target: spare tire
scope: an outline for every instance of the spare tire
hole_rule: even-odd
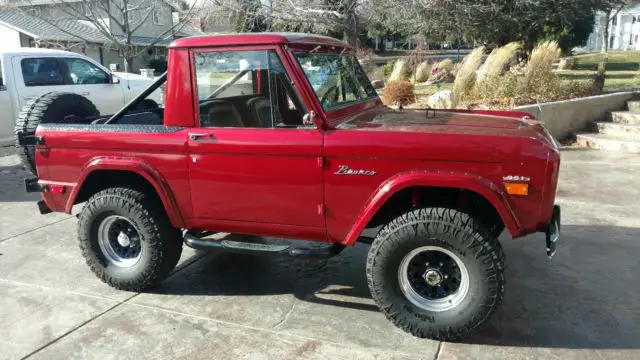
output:
[[[99,112],[93,103],[86,98],[78,94],[63,92],[50,92],[32,100],[23,107],[15,124],[14,130],[16,151],[25,167],[34,174],[37,174],[35,165],[34,146],[30,145],[20,145],[18,141],[18,133],[31,134],[35,132],[38,125],[48,123],[90,123],[91,120],[99,116]]]

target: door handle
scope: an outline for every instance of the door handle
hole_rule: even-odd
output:
[[[211,139],[215,139],[215,137],[210,133],[191,133],[190,136],[191,139],[196,141],[202,139],[207,138]]]
[[[80,95],[87,96],[91,95],[90,94],[90,92],[81,92]]]

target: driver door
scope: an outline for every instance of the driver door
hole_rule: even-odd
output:
[[[198,108],[197,121],[199,127],[192,129],[189,134],[188,145],[193,212],[200,227],[223,231],[232,231],[236,225],[246,233],[268,234],[270,229],[274,230],[273,235],[283,235],[273,229],[286,229],[287,233],[310,239],[324,238],[324,216],[321,206],[323,199],[322,180],[323,172],[318,160],[322,155],[323,134],[317,128],[302,125],[302,116],[306,109],[297,108],[297,115],[292,115],[291,108],[281,109],[279,104],[288,102],[278,101],[276,78],[288,75],[275,48],[250,49],[237,48],[221,51],[199,51],[192,54]]]
[[[60,58],[66,67],[74,87],[74,92],[87,98],[94,103],[102,115],[107,115],[114,114],[124,106],[124,92],[119,84],[112,84],[110,75],[99,67],[84,59],[78,58]]]

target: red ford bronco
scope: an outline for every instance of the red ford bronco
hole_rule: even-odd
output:
[[[554,204],[560,163],[558,145],[542,125],[525,113],[484,111],[385,108],[350,48],[341,41],[314,35],[265,33],[184,38],[170,45],[168,71],[149,88],[115,115],[100,116],[89,100],[72,93],[49,93],[25,106],[15,126],[20,155],[37,177],[25,180],[27,191],[41,191],[40,213],[72,211],[73,204],[85,203],[79,215],[79,245],[89,267],[104,282],[119,289],[137,291],[156,285],[166,278],[179,260],[183,243],[193,248],[325,259],[358,242],[371,244],[366,264],[366,275],[373,299],[392,323],[416,336],[442,340],[461,339],[475,330],[498,308],[505,294],[505,255],[497,238],[505,228],[514,239],[534,232],[546,232],[546,252],[552,257],[560,227],[560,208]],[[213,231],[317,241],[319,246],[245,242],[211,239]],[[144,101],[156,90],[164,94],[164,104]]]

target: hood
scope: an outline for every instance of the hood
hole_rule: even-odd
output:
[[[156,81],[158,77],[150,78],[137,74],[117,72],[113,72],[112,74],[120,79],[120,88],[131,98],[147,89]],[[160,89],[157,89],[146,98],[156,101],[159,105],[164,103],[164,90]]]
[[[145,76],[137,74],[127,73],[122,73],[118,72],[113,74],[120,79],[120,85],[132,91],[136,92],[140,92],[150,86],[157,78],[149,78]]]
[[[135,93],[139,93],[143,91],[156,81],[157,77],[153,78],[149,78],[145,76],[137,74],[127,73],[115,72],[112,74],[120,79],[120,86],[127,91]],[[156,97],[162,92],[157,89],[154,93]]]
[[[542,124],[525,118],[527,114],[515,112],[457,110],[453,111],[442,110],[438,111],[422,109],[398,110],[378,107],[360,112],[341,119],[325,142],[326,147],[330,140],[342,145],[336,146],[331,155],[338,156],[410,159],[419,160],[460,161],[476,162],[481,161],[495,161],[521,163],[526,158],[537,158],[546,159],[548,151],[558,151],[558,146]]]
[[[501,112],[473,112],[464,110],[450,111],[438,111],[422,109],[396,110],[388,108],[368,115],[361,115],[341,123],[337,128],[343,129],[379,131],[434,133],[510,136],[518,135],[528,137],[538,132],[526,120],[505,116],[501,116]]]
[[[153,78],[149,78],[143,75],[139,74],[130,73],[122,72],[113,72],[112,74],[121,79],[121,80],[140,81],[151,83],[155,81],[155,77]]]

